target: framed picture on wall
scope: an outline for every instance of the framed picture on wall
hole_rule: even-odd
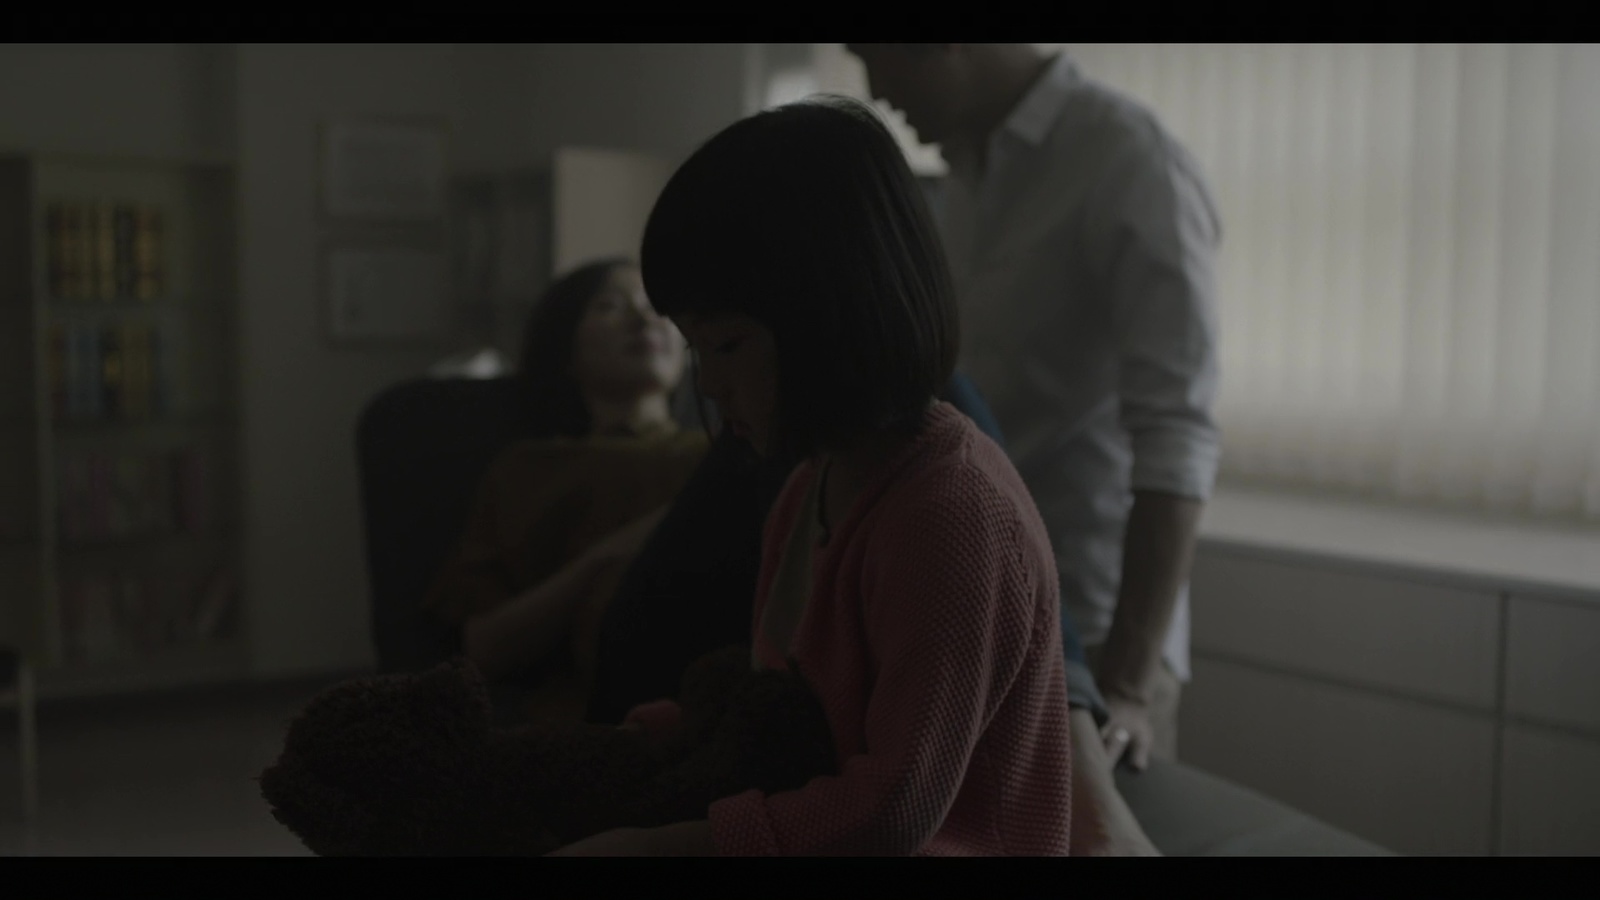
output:
[[[320,132],[320,174],[322,215],[331,219],[377,221],[394,224],[439,222],[445,215],[447,199],[447,132],[442,123],[374,120],[324,122]]]
[[[435,243],[358,241],[341,241],[324,244],[320,261],[320,274],[329,339],[334,343],[437,343],[448,330],[451,308],[450,265],[447,251]]]

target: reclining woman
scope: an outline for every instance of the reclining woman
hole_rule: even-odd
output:
[[[457,631],[460,651],[515,698],[511,715],[579,719],[593,690],[600,625],[629,563],[706,453],[709,438],[699,430],[681,431],[671,415],[671,397],[684,372],[685,354],[681,333],[648,304],[635,262],[609,258],[584,265],[556,282],[538,303],[525,328],[517,378],[546,436],[514,445],[501,454],[484,477],[462,545],[440,573],[424,602],[430,614]],[[995,427],[968,383],[954,375],[945,394],[963,411]],[[723,542],[723,534],[696,526],[699,546],[745,551],[745,541]],[[676,650],[669,638],[642,647],[641,665],[654,650]],[[695,616],[668,625],[672,635],[695,630]],[[740,571],[736,566],[704,569],[699,576],[723,577]],[[737,628],[730,640],[705,646],[705,651],[748,638],[747,628]],[[742,442],[737,464],[755,465]],[[795,464],[791,459],[775,470],[780,481]],[[755,515],[754,537],[771,497]],[[720,631],[714,627],[703,633],[715,641]],[[681,668],[671,674],[674,691]]]
[[[709,440],[699,430],[680,430],[672,415],[671,398],[683,374],[686,355],[682,334],[648,304],[636,264],[626,259],[607,259],[580,267],[556,282],[539,302],[525,329],[520,374],[536,420],[550,428],[550,437],[520,442],[502,451],[485,476],[458,551],[441,571],[424,601],[429,613],[458,630],[461,650],[489,677],[519,685],[526,714],[581,719],[588,694],[599,622],[627,562],[704,454]]]
[[[946,264],[918,188],[894,140],[868,107],[833,98],[793,104],[743,120],[710,139],[672,177],[652,213],[643,245],[643,270],[653,303],[679,325],[697,355],[698,387],[716,404],[730,430],[766,458],[799,458],[768,518],[749,626],[754,665],[796,668],[821,698],[833,732],[841,775],[815,779],[800,790],[766,796],[753,791],[719,800],[702,819],[659,828],[610,831],[565,848],[567,854],[1066,854],[1074,827],[1098,830],[1093,804],[1073,808],[1068,706],[1054,560],[1037,510],[1002,449],[936,394],[952,375],[959,334]],[[675,705],[665,700],[635,709],[633,725],[661,734],[673,728]]]

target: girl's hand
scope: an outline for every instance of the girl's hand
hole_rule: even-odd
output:
[[[647,834],[651,829],[633,828],[619,828],[597,834],[551,852],[548,856],[631,856],[662,855],[652,849]]]
[[[641,550],[649,537],[665,517],[669,507],[663,506],[639,518],[602,539],[585,552],[584,557],[598,564],[621,563],[626,564]]]
[[[1147,836],[1116,787],[1110,761],[1092,715],[1086,709],[1075,708],[1068,710],[1072,749],[1072,775],[1073,779],[1071,839],[1070,855],[1099,856],[1158,856],[1162,855]]]
[[[711,855],[713,851],[709,821],[700,820],[655,828],[623,828],[610,830],[579,841],[547,854],[551,856],[686,856]]]

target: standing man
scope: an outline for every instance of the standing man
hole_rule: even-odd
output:
[[[922,142],[940,145],[952,172],[937,211],[962,314],[962,366],[982,390],[1008,440],[1009,449],[1051,533],[1060,572],[1063,609],[1078,625],[1108,710],[1100,731],[1108,759],[1143,770],[1151,757],[1175,759],[1178,693],[1189,676],[1188,576],[1200,513],[1215,478],[1220,448],[1212,410],[1218,379],[1215,268],[1220,222],[1195,162],[1145,107],[1085,77],[1064,53],[1052,56],[1028,44],[849,44],[866,68],[872,95],[902,111]]]

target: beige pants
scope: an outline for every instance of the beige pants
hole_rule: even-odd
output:
[[[1181,691],[1181,683],[1164,660],[1155,676],[1150,707],[1152,727],[1154,732],[1153,758],[1171,762],[1177,761],[1177,741],[1178,707]],[[1085,647],[1085,656],[1091,670],[1099,675],[1102,652],[1102,646]]]

